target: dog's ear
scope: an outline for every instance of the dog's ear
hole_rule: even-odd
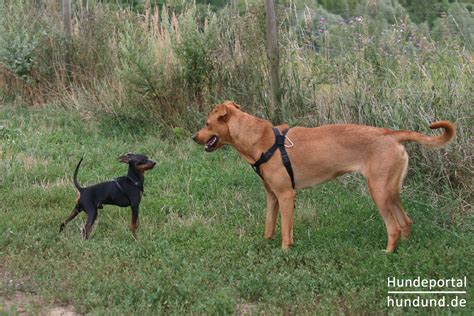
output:
[[[233,102],[231,102],[231,106],[232,104],[235,108],[240,110],[241,108],[241,106]]]
[[[223,104],[227,106],[229,109],[229,107],[233,107],[240,110],[241,109],[240,105],[236,104],[235,102],[227,100],[228,101],[224,101]]]
[[[215,112],[218,118],[225,121],[229,118],[230,112],[235,109],[240,109],[240,106],[231,101],[225,101],[225,102],[219,105],[215,108]]]
[[[219,119],[225,119],[228,114],[229,111],[227,107],[227,103],[226,105],[225,103],[218,106],[217,106],[216,110],[216,114]]]
[[[118,159],[119,161],[120,162],[128,164],[130,161],[130,152],[129,154],[120,156]]]

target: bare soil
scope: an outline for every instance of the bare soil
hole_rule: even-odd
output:
[[[74,310],[73,306],[70,305],[64,306],[47,303],[36,294],[23,291],[17,289],[23,288],[23,284],[13,279],[10,273],[8,273],[0,264],[0,283],[3,288],[15,289],[13,292],[6,292],[4,293],[0,291],[0,314],[6,313],[7,315],[11,314],[20,315],[41,315],[64,316],[74,316],[79,315]]]

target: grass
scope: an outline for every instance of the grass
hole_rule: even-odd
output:
[[[62,6],[55,0],[43,1],[41,7],[28,0],[0,1],[0,39],[0,102],[35,105],[60,104],[68,108],[115,120],[141,122],[158,125],[168,133],[180,131],[193,132],[200,126],[212,105],[227,99],[237,102],[247,111],[278,123],[312,126],[333,123],[356,123],[428,132],[428,124],[440,120],[449,120],[457,126],[457,139],[446,149],[428,151],[418,146],[409,146],[413,164],[424,179],[428,177],[442,189],[438,193],[444,197],[444,188],[449,187],[459,201],[467,205],[472,199],[472,103],[474,99],[472,86],[473,34],[474,17],[466,6],[455,1],[447,6],[448,17],[436,19],[430,29],[425,23],[417,24],[407,19],[397,1],[373,0],[373,5],[361,5],[343,18],[306,1],[282,1],[277,10],[280,58],[281,104],[273,114],[269,109],[269,75],[265,41],[264,4],[248,5],[238,14],[229,8],[216,11],[208,10],[190,1],[184,6],[155,6],[152,11],[140,13],[125,7],[122,11],[97,1],[73,7],[72,38],[66,41],[63,33]],[[63,61],[70,45],[72,76]]]
[[[412,236],[393,254],[385,254],[386,231],[361,179],[353,176],[298,193],[295,226],[295,246],[288,252],[281,251],[279,230],[276,240],[263,241],[265,195],[258,178],[230,147],[209,155],[187,137],[179,136],[165,138],[157,126],[111,123],[83,113],[67,111],[57,107],[32,108],[2,107],[0,113],[0,169],[0,263],[18,281],[12,284],[1,279],[0,295],[8,296],[16,290],[37,293],[47,302],[73,305],[78,312],[97,314],[146,314],[169,313],[244,314],[262,312],[269,314],[296,313],[405,313],[414,309],[386,308],[387,277],[410,278],[458,278],[466,276],[472,282],[473,227],[471,214],[452,216],[450,210],[457,205],[450,194],[436,196],[431,192],[435,183],[407,181],[402,197],[407,210],[414,221]],[[139,239],[134,241],[129,231],[130,210],[107,206],[101,211],[91,240],[82,241],[79,231],[85,220],[83,214],[70,223],[63,234],[58,233],[59,225],[71,211],[76,196],[70,177],[80,156],[86,156],[79,174],[80,183],[86,185],[113,178],[126,172],[126,166],[117,162],[116,157],[128,151],[145,153],[158,161],[157,167],[146,175],[145,195],[141,205]],[[472,313],[473,291],[468,287],[467,308],[419,309],[424,312]]]

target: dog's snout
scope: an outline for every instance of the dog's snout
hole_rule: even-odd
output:
[[[192,135],[192,139],[196,142],[197,142],[197,132]]]

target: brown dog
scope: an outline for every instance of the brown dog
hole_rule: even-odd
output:
[[[289,130],[285,145],[294,173],[295,188],[299,189],[309,187],[335,178],[349,172],[358,172],[366,177],[371,195],[385,223],[388,236],[386,251],[393,252],[401,235],[405,238],[409,237],[411,220],[404,211],[399,196],[400,189],[407,170],[408,162],[408,155],[402,143],[408,141],[414,141],[430,147],[440,147],[455,137],[455,127],[449,121],[439,121],[430,125],[431,129],[443,128],[446,132],[439,136],[428,136],[412,131],[394,131],[389,129],[358,125],[328,125],[314,128],[294,127]],[[194,135],[193,139],[200,144],[205,145],[205,150],[210,152],[227,144],[231,144],[248,163],[253,164],[276,142],[271,122],[254,117],[241,111],[238,105],[229,100],[215,107],[208,117],[205,127]],[[292,185],[291,179],[282,162],[281,153],[277,150],[269,160],[261,165],[260,169],[267,197],[266,222],[264,235],[265,239],[273,238],[279,208],[281,213],[282,249],[288,249],[293,243],[293,223],[296,192]],[[287,126],[278,126],[280,132]]]

